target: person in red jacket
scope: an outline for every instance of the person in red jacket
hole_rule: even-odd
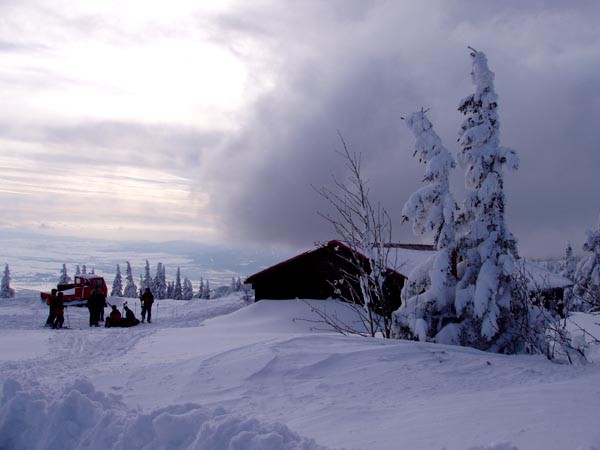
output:
[[[105,323],[105,327],[118,327],[122,326],[122,316],[116,305],[111,305],[112,310],[111,311],[109,315],[110,316],[106,318]]]
[[[141,322],[143,323],[147,314],[148,323],[151,323],[151,313],[152,305],[154,301],[154,297],[149,288],[146,288],[141,298],[141,314],[142,318]]]

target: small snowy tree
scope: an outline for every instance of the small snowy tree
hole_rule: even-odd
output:
[[[416,138],[414,155],[418,156],[419,161],[426,164],[424,180],[428,184],[411,195],[403,209],[403,220],[411,222],[414,233],[420,235],[427,233],[431,234],[436,252],[431,258],[412,272],[402,291],[402,305],[395,314],[398,337],[443,341],[445,332],[438,335],[449,318],[454,316],[454,297],[456,281],[453,267],[455,247],[455,216],[457,205],[449,189],[449,173],[455,166],[454,159],[444,146],[426,115],[426,111],[421,110],[410,115],[406,120],[407,127],[412,131]]]
[[[71,283],[71,278],[68,274],[67,271],[66,264],[63,264],[58,282],[58,284],[67,284]]]
[[[172,282],[168,282],[166,292],[166,298],[171,299],[173,298],[174,288],[174,283]]]
[[[89,273],[94,274],[95,274],[95,268],[92,268],[91,272]]]
[[[81,274],[81,270],[79,265],[76,265],[76,270],[75,275],[79,275]]]
[[[204,282],[202,278],[201,278],[199,286],[198,294],[198,298],[201,299],[205,298],[204,297]]]
[[[463,344],[487,350],[514,352],[519,343],[514,341],[510,329],[512,315],[519,312],[511,309],[511,284],[514,271],[514,260],[517,256],[516,241],[505,225],[504,169],[514,170],[518,168],[518,157],[514,151],[500,146],[499,137],[498,97],[494,88],[494,73],[489,70],[486,55],[471,48],[472,66],[471,78],[476,88],[475,92],[462,100],[458,110],[466,116],[459,132],[459,162],[465,169],[465,184],[469,192],[457,221],[463,233],[457,243],[458,256],[463,260],[464,273],[457,286],[455,305],[456,311],[462,321],[460,339]]]
[[[87,269],[85,263],[82,267],[81,272],[81,274],[87,274]]]
[[[116,270],[116,274],[114,279],[111,292],[111,296],[120,297],[124,296],[123,295],[122,276],[119,264],[117,264]]]
[[[596,231],[588,231],[586,241],[583,246],[583,250],[590,254],[582,258],[577,268],[576,281],[574,292],[582,301],[582,309],[596,311],[600,310],[600,218]]]
[[[182,300],[183,298],[182,286],[181,281],[180,269],[178,266],[176,274],[176,278],[173,293],[173,299],[178,300]]]
[[[190,280],[186,277],[184,278],[182,296],[184,300],[191,300],[193,297],[193,286]]]
[[[203,298],[210,301],[211,295],[209,280],[208,281],[207,279],[205,284]]]
[[[126,277],[126,284],[123,296],[127,298],[134,298],[138,297],[137,287],[134,280],[130,263],[127,260]]]
[[[235,291],[237,292],[242,291],[243,287],[243,285],[240,277],[238,276],[236,283],[236,287]]]
[[[148,288],[152,290],[153,285],[152,278],[150,274],[150,265],[148,259],[147,261],[146,259],[143,280],[141,277],[140,282],[140,292],[144,292],[146,288]]]
[[[166,282],[166,273],[165,268],[163,264],[159,262],[157,265],[156,273],[153,282],[153,293],[156,299],[164,299],[166,296],[167,287]]]
[[[10,283],[11,279],[10,272],[8,264],[6,264],[0,286],[0,298],[13,298],[15,295],[15,290],[10,287]]]

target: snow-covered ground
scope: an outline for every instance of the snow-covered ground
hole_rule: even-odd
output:
[[[262,301],[248,306],[236,296],[208,301],[160,301],[155,306],[153,323],[126,329],[87,328],[87,309],[68,307],[68,330],[43,329],[48,308],[32,297],[0,301],[0,379],[3,385],[0,413],[0,449],[303,449],[334,448],[359,449],[456,449],[531,450],[600,449],[600,366],[596,364],[573,366],[555,364],[537,356],[504,356],[463,348],[420,343],[343,336],[322,330],[323,326],[302,319],[311,318],[310,306],[302,301]],[[311,305],[328,307],[331,313],[348,311],[337,303],[313,301]]]

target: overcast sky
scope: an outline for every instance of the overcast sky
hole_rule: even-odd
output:
[[[579,252],[587,228],[596,228],[600,206],[600,26],[600,1],[351,1],[191,1],[149,2],[145,0],[61,1],[3,0],[0,7],[0,229],[39,230],[52,234],[152,240],[189,239],[210,243],[227,242],[311,248],[313,242],[335,237],[329,226],[316,213],[328,208],[310,186],[331,186],[331,174],[342,176],[338,130],[353,151],[361,152],[375,203],[379,201],[392,213],[397,241],[426,242],[400,223],[400,210],[410,194],[419,187],[424,168],[412,156],[413,138],[399,117],[425,106],[447,148],[456,153],[457,131],[462,119],[456,109],[460,99],[472,92],[468,44],[486,53],[497,79],[502,145],[516,149],[522,161],[519,171],[506,175],[507,220],[524,256],[561,256],[569,239]],[[455,170],[452,186],[459,201],[464,197],[463,169]]]

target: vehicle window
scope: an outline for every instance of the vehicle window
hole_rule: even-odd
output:
[[[94,282],[94,287],[99,288],[99,289],[103,287],[103,284],[101,279],[95,279]]]

